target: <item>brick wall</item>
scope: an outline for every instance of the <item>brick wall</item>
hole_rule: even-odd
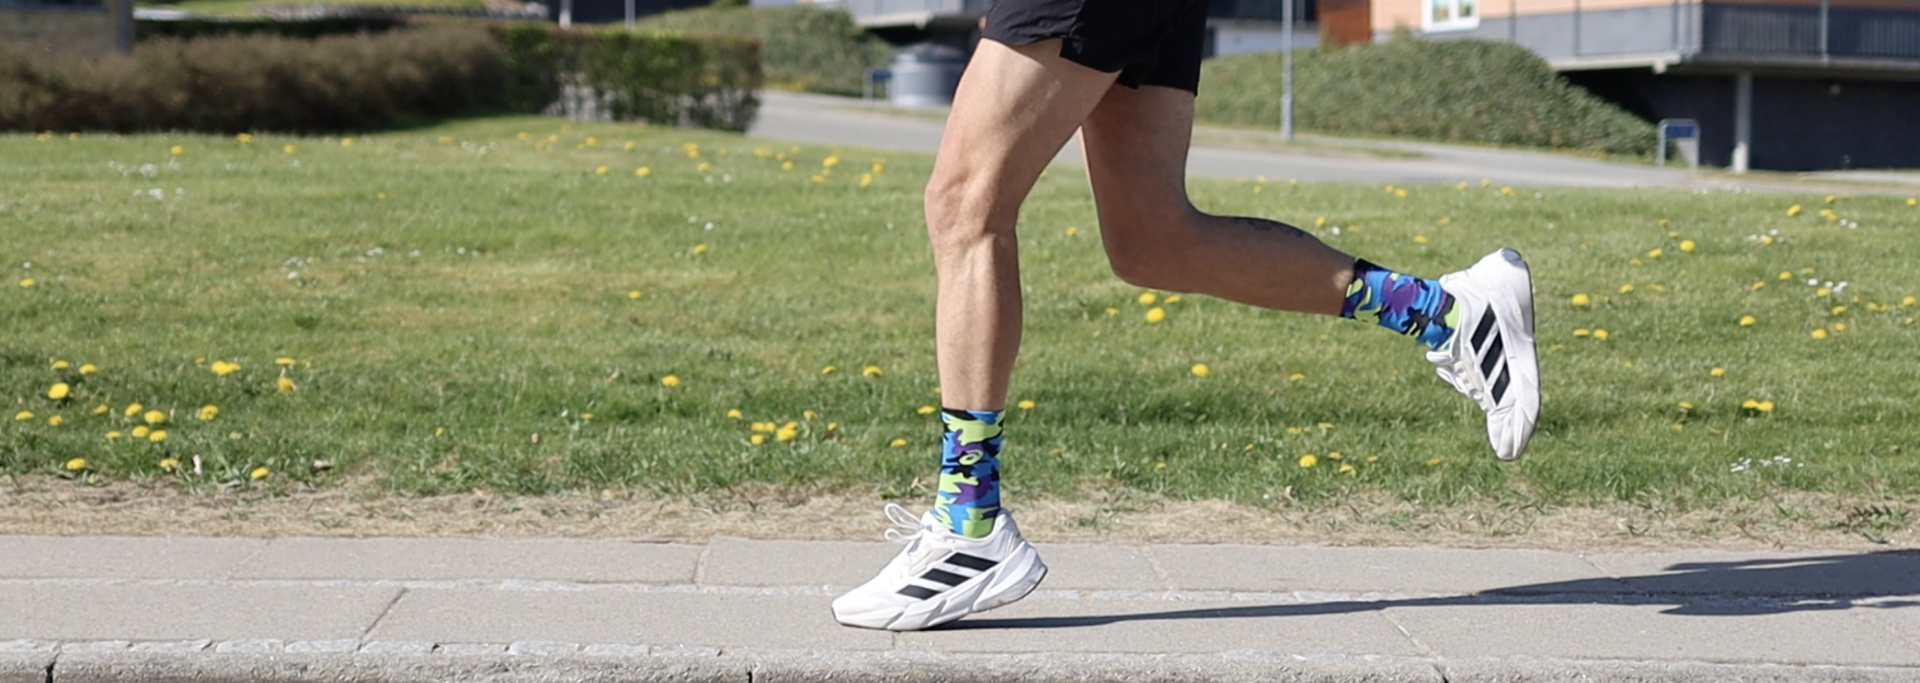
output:
[[[117,51],[130,51],[132,43],[131,0],[104,0],[103,6],[85,7],[27,7],[0,3],[0,46],[17,50],[79,55],[91,55]]]

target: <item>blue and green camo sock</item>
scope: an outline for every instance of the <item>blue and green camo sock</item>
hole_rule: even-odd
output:
[[[1446,346],[1460,322],[1461,312],[1454,305],[1454,298],[1441,288],[1438,281],[1396,273],[1363,260],[1356,260],[1353,280],[1349,286],[1341,314],[1344,318],[1357,318],[1360,313],[1373,313],[1379,326],[1413,337],[1437,352]]]
[[[981,538],[990,534],[1000,510],[998,457],[1002,440],[1001,411],[973,411],[943,408],[940,416],[944,426],[941,469],[933,514],[955,534],[972,538]]]

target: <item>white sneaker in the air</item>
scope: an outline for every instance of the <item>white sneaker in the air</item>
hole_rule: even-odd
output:
[[[874,579],[833,600],[832,609],[836,620],[845,625],[899,631],[924,629],[1014,602],[1029,594],[1048,572],[1033,546],[1022,538],[1009,512],[1000,510],[991,534],[978,540],[955,534],[935,520],[931,510],[917,520],[901,506],[889,503],[884,510],[892,522],[912,533],[887,529],[886,538],[907,545]]]
[[[1438,375],[1478,404],[1486,414],[1489,441],[1497,457],[1503,460],[1518,459],[1528,444],[1540,411],[1540,386],[1535,343],[1530,271],[1518,252],[1503,248],[1485,257],[1465,271],[1446,274],[1439,279],[1442,289],[1453,296],[1463,318],[1444,350],[1427,353],[1427,359],[1436,366]]]

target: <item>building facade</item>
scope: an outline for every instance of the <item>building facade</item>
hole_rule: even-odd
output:
[[[132,0],[0,0],[0,47],[17,51],[74,55],[90,55],[131,51],[133,40]]]

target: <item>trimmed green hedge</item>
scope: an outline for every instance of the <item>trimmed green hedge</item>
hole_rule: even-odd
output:
[[[164,38],[191,39],[227,36],[264,35],[295,38],[315,38],[363,33],[379,33],[403,28],[407,25],[404,19],[397,17],[323,17],[311,19],[293,20],[215,18],[197,18],[178,20],[135,20],[135,39],[141,41]]]
[[[506,52],[482,30],[442,27],[416,31],[305,40],[270,36],[225,37],[194,40],[160,39],[138,43],[130,56],[111,56],[91,61],[73,61],[0,52],[0,130],[186,130],[230,133],[253,130],[313,132],[387,127],[424,117],[439,117],[499,107],[498,85],[508,76]]]
[[[1475,40],[1440,41],[1399,39],[1388,42],[1295,53],[1295,124],[1302,130],[1339,135],[1388,136],[1582,150],[1633,155],[1651,154],[1656,142],[1655,126],[1563,80],[1536,54],[1512,44]],[[1203,65],[1196,117],[1203,122],[1224,125],[1278,127],[1282,57],[1281,53],[1214,58]]]
[[[760,89],[764,81],[759,40],[748,36],[691,36],[668,33],[633,32],[617,29],[564,30],[540,24],[495,25],[491,30],[506,48],[511,74],[503,93],[511,108],[524,111],[546,111],[588,118],[607,118],[744,131],[757,113]]]
[[[80,62],[0,51],[0,130],[187,130],[229,133],[248,131],[326,132],[384,128],[430,118],[501,111],[564,114],[744,131],[757,111],[761,72],[757,39],[741,36],[691,36],[633,33],[615,30],[564,31],[541,24],[496,25],[489,29],[457,24],[438,24],[410,30],[309,40],[261,35],[182,40],[162,38],[138,43],[133,54]]]
[[[716,7],[670,12],[643,19],[640,28],[700,34],[731,34],[757,36],[762,42],[767,84],[772,88],[859,96],[866,68],[886,66],[894,51],[893,46],[857,28],[845,11],[820,9],[804,6],[766,8]]]

